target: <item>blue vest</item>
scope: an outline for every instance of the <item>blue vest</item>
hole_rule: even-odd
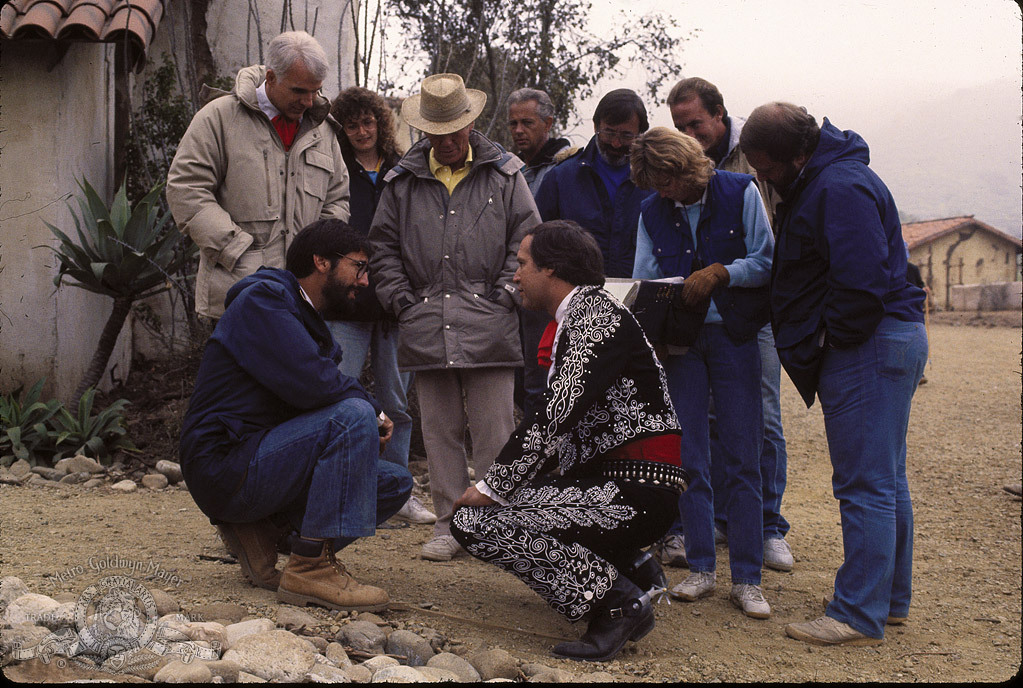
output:
[[[699,260],[698,269],[716,263],[727,265],[747,255],[743,222],[744,194],[753,176],[716,170],[708,185],[706,201],[702,209],[697,228],[698,246],[694,248],[688,220],[673,201],[656,196],[647,199],[641,207],[644,226],[653,244],[653,254],[664,276],[688,277],[694,270],[694,258]],[[751,338],[769,321],[769,289],[767,285],[755,288],[719,287],[711,294],[715,305],[729,334],[741,342]]]

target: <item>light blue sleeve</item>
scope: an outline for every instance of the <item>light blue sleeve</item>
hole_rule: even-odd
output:
[[[774,241],[765,207],[756,184],[751,182],[744,193],[743,222],[747,257],[735,261],[725,267],[730,276],[729,287],[759,287],[768,284],[770,280]]]
[[[645,228],[641,214],[638,221],[635,261],[632,277],[634,279],[659,279],[664,277],[653,254],[653,244]]]

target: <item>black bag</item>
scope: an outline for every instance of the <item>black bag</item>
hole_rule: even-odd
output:
[[[683,347],[692,346],[706,317],[710,301],[708,299],[694,307],[689,307],[684,304],[682,298],[682,281],[639,280],[632,288],[623,303],[631,310],[652,344],[664,344]]]

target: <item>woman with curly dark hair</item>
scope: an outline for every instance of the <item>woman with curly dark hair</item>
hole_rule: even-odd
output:
[[[328,326],[345,353],[340,368],[342,373],[359,379],[368,354],[372,367],[375,395],[387,416],[394,422],[393,435],[381,458],[407,467],[413,419],[408,412],[407,394],[412,381],[412,373],[400,373],[397,363],[398,329],[393,317],[385,313],[376,298],[374,276],[370,274],[370,288],[361,291],[357,298],[355,312],[342,320],[328,320]],[[376,93],[360,87],[351,87],[341,92],[332,103],[331,114],[341,126],[338,139],[349,172],[351,217],[348,223],[363,236],[368,234],[386,174],[401,156],[396,140],[395,117],[385,100]],[[416,523],[433,523],[437,518],[413,495],[395,516]]]

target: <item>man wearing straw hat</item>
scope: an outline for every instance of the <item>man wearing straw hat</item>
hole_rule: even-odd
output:
[[[369,234],[378,299],[399,318],[399,365],[403,371],[414,371],[434,509],[438,517],[432,539],[423,546],[423,559],[445,561],[465,552],[449,533],[453,503],[469,486],[465,445],[466,418],[470,432],[475,475],[483,476],[514,429],[513,410],[514,368],[522,365],[514,276],[517,250],[525,232],[541,222],[522,172],[523,162],[472,129],[486,103],[486,93],[468,88],[457,74],[437,74],[424,79],[419,93],[404,100],[402,119],[425,134],[385,176],[386,183]]]

